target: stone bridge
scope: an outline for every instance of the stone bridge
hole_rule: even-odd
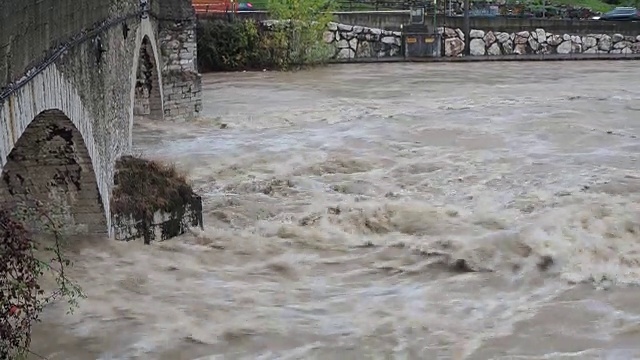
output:
[[[157,120],[186,120],[197,115],[201,108],[200,79],[196,65],[195,17],[189,0],[1,0],[0,5],[0,161],[2,173],[0,184],[0,199],[5,203],[14,203],[23,196],[32,196],[46,203],[57,202],[67,210],[66,226],[75,226],[84,233],[113,235],[110,211],[110,198],[116,160],[131,152],[134,115],[146,115]]]

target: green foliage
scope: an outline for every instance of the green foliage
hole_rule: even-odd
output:
[[[85,297],[80,288],[68,279],[65,270],[72,264],[63,254],[63,225],[56,220],[55,211],[36,200],[20,201],[14,208],[0,208],[0,269],[0,359],[18,359],[25,358],[31,342],[31,328],[33,323],[39,320],[39,315],[47,304],[59,299],[66,299],[69,303],[69,313],[77,306],[78,299]],[[40,285],[40,281],[45,274],[53,274],[57,286],[53,292],[47,293]],[[24,224],[35,220],[40,223],[40,234],[43,239],[36,240]]]
[[[203,71],[225,71],[273,68],[284,70],[302,66],[324,63],[334,55],[334,47],[323,42],[323,35],[333,17],[332,13],[335,9],[335,0],[268,0],[268,10],[273,20],[263,24],[251,20],[239,21],[227,21],[219,19],[201,20],[198,25],[198,56],[199,68]]]
[[[585,8],[591,9],[592,11],[604,13],[610,11],[616,6],[628,6],[624,4],[632,3],[637,0],[524,0],[506,0],[506,4],[523,4],[528,6],[537,7],[545,6],[548,12],[555,12],[560,14],[560,8],[564,7]]]
[[[248,69],[270,68],[272,63],[270,51],[265,45],[263,37],[260,33],[260,27],[256,22],[251,20],[243,21],[203,20],[198,23],[198,56],[199,68],[203,71],[228,71]]]
[[[585,7],[597,12],[607,12],[613,9],[615,6],[609,4],[606,2],[599,0],[554,0],[549,2],[556,6],[563,5],[577,7]],[[617,6],[621,5],[616,5]]]
[[[272,19],[277,20],[272,25],[273,38],[276,48],[283,49],[278,64],[282,69],[287,69],[293,66],[312,65],[326,62],[333,53],[333,48],[324,42],[322,38],[329,22],[333,20],[333,12],[336,8],[336,2],[332,0],[269,0],[268,9]]]
[[[262,11],[267,10],[269,0],[253,0],[249,2],[253,5],[253,6],[252,10],[257,11]]]

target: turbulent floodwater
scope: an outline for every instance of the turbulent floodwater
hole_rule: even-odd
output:
[[[134,143],[148,157],[174,162],[187,173],[204,199],[206,230],[154,245],[105,241],[76,245],[73,275],[88,295],[73,315],[64,315],[65,304],[49,307],[35,333],[34,350],[50,359],[514,359],[640,359],[640,139],[640,69],[636,62],[564,62],[556,63],[410,64],[334,66],[305,72],[212,74],[204,77],[204,118],[193,124],[169,124],[138,120]]]

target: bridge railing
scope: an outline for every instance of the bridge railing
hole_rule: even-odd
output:
[[[530,0],[516,1],[507,1],[499,4],[493,0],[477,0],[472,2],[470,12],[472,17],[498,17],[531,18],[580,19],[587,19],[599,13],[586,8],[566,5],[557,6],[549,5],[540,5]],[[436,13],[440,16],[462,16],[464,12],[461,0],[439,0],[435,2],[431,0],[335,0],[336,11],[407,11],[413,7],[423,7],[428,15]],[[266,11],[268,7],[268,0],[192,0],[193,7],[198,15],[232,13],[252,11]]]
[[[471,16],[480,17],[493,17],[497,16],[506,17],[533,18],[580,19],[587,19],[600,13],[582,6],[555,4],[551,1],[537,0],[523,0],[519,1],[509,0],[502,1],[488,0],[473,0],[470,9]],[[428,14],[435,12],[440,15],[455,16],[462,16],[464,12],[463,0],[439,0],[435,3],[431,0],[337,0],[340,10],[354,11],[379,10],[408,10],[412,7],[424,7]]]
[[[433,1],[417,0],[338,0],[337,2],[339,11],[371,11],[394,10],[408,10],[414,7],[423,7],[429,10],[433,9],[434,5]]]
[[[423,6],[427,8],[433,8],[433,1],[423,0],[336,0],[335,3],[338,11],[370,11],[393,10],[408,10],[413,6]],[[241,11],[249,8],[254,11],[264,11],[268,9],[268,0],[192,0],[192,4],[197,14],[234,12]],[[246,6],[246,4],[251,4],[251,6]]]

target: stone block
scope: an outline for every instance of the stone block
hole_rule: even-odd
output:
[[[154,213],[152,219],[143,219],[132,217],[118,217],[114,222],[114,239],[122,241],[142,240],[146,242],[166,240],[184,234],[191,228],[198,227],[203,228],[202,209],[202,201],[200,197],[195,197],[191,203],[183,205],[174,212],[166,212],[158,211]]]

